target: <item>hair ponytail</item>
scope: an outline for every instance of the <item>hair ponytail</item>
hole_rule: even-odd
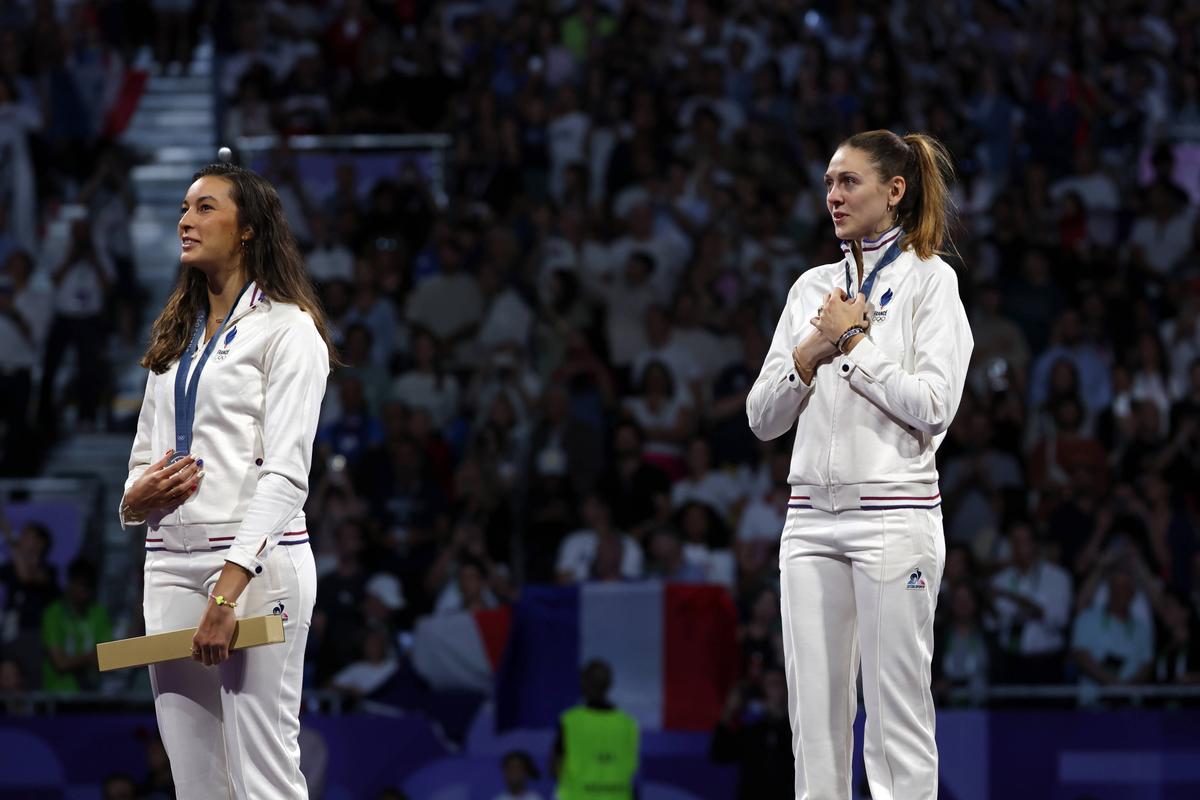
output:
[[[950,192],[949,185],[953,178],[953,168],[950,156],[945,147],[933,137],[920,133],[912,133],[903,137],[903,141],[911,148],[919,181],[918,191],[909,207],[908,219],[903,222],[909,244],[920,258],[930,258],[933,254],[942,252],[943,247],[950,239],[949,230],[954,212],[954,204]]]
[[[912,248],[919,258],[926,259],[943,252],[950,241],[950,230],[955,210],[949,187],[953,177],[952,160],[946,148],[934,137],[921,133],[911,133],[902,137],[888,130],[875,130],[857,134],[845,140],[841,146],[859,149],[867,153],[882,182],[897,176],[905,178],[906,191],[896,210],[897,223],[904,229],[904,246]]]

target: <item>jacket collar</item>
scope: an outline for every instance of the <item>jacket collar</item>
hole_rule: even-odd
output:
[[[896,226],[872,239],[864,238],[862,242],[863,279],[872,274],[875,267],[888,251],[892,244],[897,243],[903,235],[903,228]],[[857,276],[857,273],[851,241],[841,241],[841,247],[845,255],[849,271],[852,276]],[[855,292],[859,290],[857,278],[855,277]]]
[[[268,300],[256,282],[251,283],[239,300],[230,315],[230,325],[235,324],[237,320],[259,307],[268,304]]]

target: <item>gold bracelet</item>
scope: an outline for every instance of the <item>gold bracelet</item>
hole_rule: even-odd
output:
[[[126,523],[135,524],[145,523],[146,519],[145,514],[136,514],[128,503],[122,502],[120,513],[121,517]]]
[[[213,601],[216,606],[226,606],[231,609],[236,609],[237,603],[233,601],[226,600],[225,595],[215,595],[210,592],[209,597]]]

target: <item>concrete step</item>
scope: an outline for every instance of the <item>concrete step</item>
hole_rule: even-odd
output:
[[[205,163],[215,157],[215,149],[207,144],[199,146],[174,143],[172,145],[158,148],[153,151],[152,155],[156,164],[186,164],[194,168],[195,164]]]
[[[214,116],[211,109],[147,109],[140,107],[130,120],[130,130],[161,130],[168,129],[174,132],[197,129],[211,128],[214,123]]]
[[[155,92],[144,94],[139,103],[138,110],[169,111],[186,110],[214,112],[216,105],[213,97],[210,92],[194,94],[160,93]]]
[[[151,76],[147,83],[146,94],[176,94],[211,95],[214,88],[211,76],[204,75],[198,76]]]
[[[127,145],[145,150],[151,154],[158,148],[173,146],[184,146],[208,151],[215,154],[217,148],[215,131],[207,125],[201,128],[179,129],[145,129],[131,128],[123,135],[122,140]]]

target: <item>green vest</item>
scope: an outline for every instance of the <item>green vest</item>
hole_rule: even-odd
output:
[[[562,730],[564,754],[558,778],[558,800],[632,800],[632,781],[638,766],[639,738],[637,722],[629,715],[619,710],[600,710],[577,706],[563,713],[560,718]]]

